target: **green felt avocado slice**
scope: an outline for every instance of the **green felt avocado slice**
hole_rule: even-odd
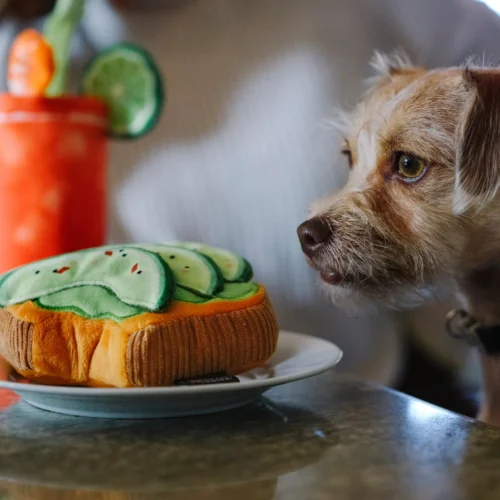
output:
[[[203,297],[192,292],[179,286],[175,288],[174,296],[174,300],[178,301],[194,303],[195,304],[203,303],[208,301],[212,299],[207,297]]]
[[[170,270],[156,254],[143,249],[125,246],[115,249],[101,248],[67,254],[39,261],[19,268],[7,274],[0,283],[0,305],[5,306],[20,303],[70,288],[79,287],[83,285],[98,285],[111,290],[119,299],[127,304],[153,311],[162,310],[174,292],[174,282]]]
[[[197,304],[217,300],[240,300],[254,295],[259,289],[259,285],[254,283],[226,283],[223,290],[220,292],[212,299],[206,297],[202,297],[181,287],[177,287],[174,293],[174,300],[193,303]]]
[[[46,309],[61,311],[69,311],[84,317],[94,319],[112,319],[118,321],[140,314],[146,310],[122,302],[114,293],[104,287],[92,285],[70,288],[41,297],[37,300],[38,305]]]
[[[194,250],[199,252],[213,260],[219,268],[223,277],[226,282],[232,283],[247,282],[251,280],[253,276],[253,271],[249,262],[242,257],[234,253],[224,249],[216,248],[198,243],[186,242],[176,242],[176,245]]]
[[[213,260],[194,250],[172,245],[151,243],[136,245],[147,250],[155,253],[162,258],[172,271],[175,281],[176,287],[181,287],[196,294],[206,297],[211,297],[223,290],[224,284],[223,278],[217,266]]]
[[[237,300],[242,299],[255,294],[258,291],[259,287],[256,283],[227,283],[224,288],[221,292],[217,294],[217,298],[229,300]]]

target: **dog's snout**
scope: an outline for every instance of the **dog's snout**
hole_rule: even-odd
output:
[[[322,247],[331,236],[332,232],[331,228],[327,222],[322,217],[315,217],[306,221],[299,226],[297,232],[303,251],[307,256],[312,258],[317,251]]]

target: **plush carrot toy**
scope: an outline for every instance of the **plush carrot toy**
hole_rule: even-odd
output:
[[[55,67],[53,52],[51,47],[44,38],[42,34],[33,29],[27,29],[17,36],[11,48],[8,61],[8,87],[10,92],[15,95],[32,96],[42,95],[53,78]]]

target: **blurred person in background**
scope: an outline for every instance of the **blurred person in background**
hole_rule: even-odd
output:
[[[151,51],[162,69],[168,89],[168,103],[162,121],[152,134],[138,142],[113,142],[111,152],[110,177],[110,241],[198,240],[244,254],[254,265],[256,277],[267,284],[282,327],[331,339],[345,351],[344,359],[339,369],[381,384],[396,387],[440,405],[472,415],[475,407],[463,395],[464,381],[475,387],[474,355],[444,334],[444,316],[451,304],[432,304],[418,311],[402,315],[386,311],[376,316],[348,317],[319,294],[312,271],[305,264],[296,235],[296,227],[305,217],[309,203],[343,184],[349,171],[339,153],[340,136],[328,123],[335,108],[349,109],[365,90],[364,81],[370,74],[369,62],[375,50],[404,49],[415,63],[430,67],[460,64],[467,56],[477,54],[495,57],[500,43],[500,18],[483,4],[469,0],[210,0],[86,0],[86,13],[73,50],[75,90],[82,68],[94,52],[119,41],[135,41]],[[3,12],[0,28],[0,60],[4,65],[12,37],[27,25],[40,26],[53,0],[0,0]]]

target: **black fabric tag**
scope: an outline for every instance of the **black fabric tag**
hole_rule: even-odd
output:
[[[174,385],[179,386],[207,385],[215,384],[228,383],[238,383],[241,381],[235,376],[228,375],[226,372],[218,372],[220,373],[211,374],[196,378],[179,380],[174,382]]]

